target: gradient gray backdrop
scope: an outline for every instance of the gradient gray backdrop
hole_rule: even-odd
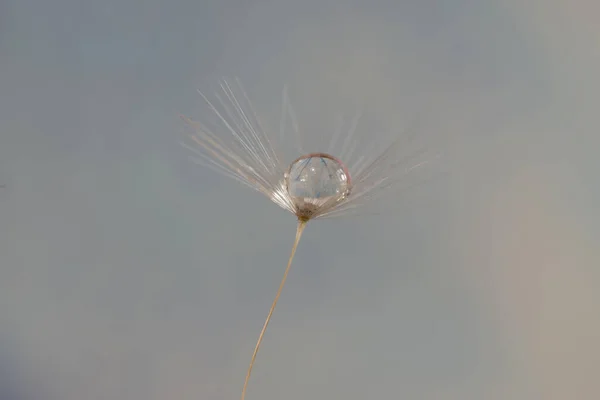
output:
[[[310,223],[251,380],[247,400],[344,399],[415,399],[556,400],[600,398],[600,294],[599,130],[600,54],[599,6],[586,0],[414,1],[53,0],[0,0],[0,185],[0,280],[0,400],[237,399],[254,343],[281,276],[294,234],[294,219],[257,194],[188,161],[188,153],[177,144],[183,127],[179,112],[197,118],[202,104],[196,91],[223,75],[239,75],[265,119],[277,122],[281,87],[288,81],[310,127],[327,123],[323,117],[310,118],[311,107],[326,116],[351,99],[364,101],[391,135],[413,100],[442,96],[451,107],[431,114],[428,122],[453,143],[447,162],[448,177],[391,202],[404,202],[393,212],[374,217]]]

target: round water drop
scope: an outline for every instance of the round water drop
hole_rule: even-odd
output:
[[[316,211],[315,208],[325,204],[331,205],[346,198],[350,191],[351,185],[349,172],[345,165],[338,159],[330,155],[323,153],[312,153],[298,158],[291,165],[285,177],[288,193],[301,213],[305,207],[306,211]]]

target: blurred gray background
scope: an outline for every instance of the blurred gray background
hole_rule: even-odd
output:
[[[239,76],[265,119],[278,122],[281,87],[287,82],[305,114],[300,120],[316,127],[326,119],[310,118],[311,106],[325,117],[352,98],[365,102],[390,136],[413,100],[444,96],[450,108],[430,114],[429,123],[454,144],[445,163],[449,175],[390,202],[401,204],[394,211],[368,218],[319,221],[309,224],[253,373],[247,399],[469,399],[556,400],[600,398],[600,326],[599,163],[600,6],[588,1],[359,1],[107,0],[1,0],[0,5],[0,185],[0,280],[0,400],[237,399],[258,333],[284,269],[294,235],[295,219],[256,193],[189,162],[189,154],[177,144],[183,127],[179,112],[197,118],[203,105],[196,91],[222,76]]]

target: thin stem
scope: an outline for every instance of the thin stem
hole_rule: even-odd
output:
[[[286,269],[277,292],[257,341],[246,376],[241,396],[241,400],[244,400],[247,387],[251,373],[258,351],[271,318],[285,283],[299,242],[303,231],[308,221],[299,219],[298,222],[295,240],[291,252]]]

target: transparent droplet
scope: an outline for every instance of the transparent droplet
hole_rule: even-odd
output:
[[[299,158],[292,163],[285,177],[287,189],[290,196],[296,205],[300,213],[305,212],[315,212],[317,207],[325,204],[332,205],[346,198],[350,191],[351,186],[350,181],[350,177],[347,169],[342,162],[334,157],[324,153],[312,153]]]

